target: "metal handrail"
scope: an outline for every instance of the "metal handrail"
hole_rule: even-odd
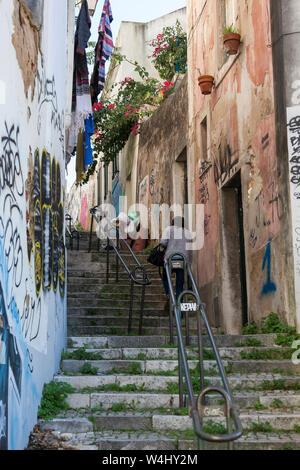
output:
[[[65,219],[68,224],[69,221],[69,228],[67,224],[66,225],[66,229],[68,236],[69,234],[70,242],[70,247],[72,251],[73,249],[73,240],[76,239],[77,241],[77,251],[79,251],[79,246],[80,234],[76,227],[74,223],[74,221],[70,214],[66,213],[65,215]],[[71,229],[71,225],[73,225],[73,230]]]
[[[142,286],[141,302],[141,306],[139,324],[139,335],[142,335],[143,317],[145,298],[145,290],[146,286],[151,284],[151,279],[135,255],[129,244],[128,244],[126,240],[120,239],[118,227],[114,226],[108,218],[104,214],[97,218],[97,207],[90,209],[92,220],[94,220],[99,224],[104,216],[109,227],[116,231],[116,238],[117,242],[116,245],[107,232],[102,228],[105,234],[107,240],[106,251],[107,255],[106,260],[106,284],[109,284],[110,264],[110,247],[112,247],[116,255],[116,282],[119,282],[119,261],[120,261],[128,275],[130,280],[130,301],[128,325],[128,333],[130,333],[132,328],[133,297],[135,284]],[[135,262],[135,266],[130,270],[130,269],[120,252],[120,242],[124,243]],[[91,228],[92,230],[92,223]]]
[[[180,407],[183,407],[183,380],[182,369],[186,380],[187,393],[190,405],[190,413],[192,418],[195,433],[203,446],[205,441],[218,443],[227,442],[232,449],[232,442],[242,436],[242,426],[236,409],[233,404],[233,400],[229,385],[223,365],[210,327],[205,312],[204,305],[201,301],[197,287],[190,266],[187,262],[186,257],[181,253],[172,253],[165,261],[165,268],[170,291],[170,341],[174,344],[173,329],[173,311],[175,315],[178,342],[179,382]],[[194,394],[188,362],[181,329],[181,300],[188,295],[194,297],[196,306],[198,331],[198,340],[200,371],[200,387],[201,391],[196,401]],[[227,423],[227,434],[215,435],[204,432],[203,427],[203,419],[208,408],[206,405],[206,395],[211,392],[215,392],[223,396],[226,402],[224,415]],[[218,387],[205,387],[204,379],[203,344],[202,323],[203,319],[216,360],[224,388]],[[183,262],[184,270],[185,285],[190,279],[193,290],[184,290],[176,301],[171,278],[171,265],[174,260]],[[236,430],[233,433],[231,423],[233,422]],[[188,322],[185,327],[188,329]]]

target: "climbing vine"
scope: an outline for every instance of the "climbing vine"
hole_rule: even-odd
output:
[[[93,138],[94,154],[94,163],[89,168],[83,180],[82,184],[87,183],[91,175],[95,172],[99,158],[107,164],[115,159],[118,154],[124,147],[129,138],[130,134],[136,135],[139,131],[140,124],[147,117],[151,116],[160,105],[173,91],[173,83],[169,81],[165,81],[162,85],[158,80],[151,78],[145,68],[140,66],[137,62],[131,62],[124,56],[114,53],[113,58],[114,63],[119,63],[125,60],[131,63],[135,66],[135,70],[138,74],[141,80],[136,80],[130,77],[126,77],[123,81],[112,86],[108,93],[105,94],[110,97],[94,104],[93,111],[95,134]]]
[[[165,80],[170,80],[174,77],[175,73],[185,73],[187,69],[187,35],[182,28],[181,24],[177,19],[176,26],[164,27],[162,33],[157,35],[157,37],[152,40],[150,44],[154,50],[152,54],[152,61],[161,78]]]

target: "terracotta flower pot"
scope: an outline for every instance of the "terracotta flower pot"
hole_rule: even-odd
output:
[[[241,37],[240,34],[236,33],[227,33],[223,35],[224,44],[228,54],[231,55],[236,55],[238,51],[240,44]]]
[[[214,81],[214,77],[210,75],[202,75],[198,77],[198,80],[199,84],[202,94],[206,95],[211,94],[212,89]]]

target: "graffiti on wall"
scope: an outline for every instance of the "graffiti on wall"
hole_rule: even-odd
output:
[[[41,156],[38,148],[34,155],[33,173],[31,184],[30,194],[28,203],[29,207],[29,220],[27,224],[27,243],[29,263],[33,252],[34,264],[36,293],[38,297],[43,287],[44,291],[53,289],[55,293],[59,287],[60,293],[64,297],[65,287],[65,255],[64,234],[63,230],[64,226],[64,212],[61,187],[61,171],[59,163],[57,163],[54,157],[51,159],[50,154],[44,149]]]
[[[24,387],[26,388],[26,396],[30,400],[37,399],[37,393],[31,377],[33,371],[32,360],[23,333],[21,321],[27,314],[26,310],[22,310],[18,308],[15,298],[16,293],[21,293],[21,289],[26,282],[25,273],[26,249],[24,254],[22,239],[22,229],[25,225],[22,204],[25,192],[24,179],[21,164],[22,160],[19,147],[20,129],[16,124],[4,122],[3,131],[0,140],[1,145],[0,158],[0,449],[7,449],[10,441],[12,449],[18,432],[12,432],[14,419],[9,426],[9,417],[18,416],[22,392]],[[39,332],[31,316],[31,322],[27,329],[36,336]]]
[[[64,123],[65,119],[64,115],[64,111],[59,112],[58,103],[55,80],[54,75],[52,78],[48,78],[45,71],[43,57],[41,61],[41,66],[38,70],[37,75],[37,87],[38,107],[38,111],[37,128],[39,136],[41,132],[41,128],[43,117],[43,111],[45,106],[49,104],[51,111],[51,124],[55,130],[59,133],[59,138],[61,143],[64,144],[64,131],[65,125]]]
[[[228,111],[221,122],[216,131],[215,140],[216,140],[214,162],[214,175],[215,183],[220,187],[236,173],[239,167],[238,133],[237,120],[237,106],[233,105]]]
[[[288,126],[288,142],[289,158],[290,180],[291,207],[292,217],[293,243],[294,264],[296,301],[298,322],[300,321],[300,313],[299,309],[300,301],[300,106],[295,106],[293,107],[287,108]]]
[[[19,137],[19,128],[13,124],[9,126],[5,121],[5,133],[1,136],[2,150],[0,161],[0,195],[1,199],[0,216],[0,236],[3,241],[6,264],[8,268],[8,273],[11,280],[11,290],[20,286],[23,276],[23,263],[24,259],[20,233],[20,225],[16,222],[23,219],[23,215],[20,206],[19,199],[24,195],[24,182],[20,160],[19,145],[18,141]]]
[[[275,284],[271,280],[271,244],[272,240],[270,239],[267,245],[264,256],[262,266],[262,271],[266,273],[267,277],[266,281],[263,285],[261,293],[263,296],[268,294],[271,293],[276,292],[277,288]]]

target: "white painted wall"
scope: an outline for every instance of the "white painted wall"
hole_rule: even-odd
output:
[[[0,3],[0,40],[1,44],[0,93],[0,448],[21,449],[27,446],[29,434],[36,423],[38,407],[44,383],[51,381],[58,369],[62,350],[66,345],[66,289],[64,268],[66,255],[63,248],[64,232],[65,172],[64,142],[65,130],[65,113],[67,89],[68,37],[68,8],[75,0],[44,0],[44,8],[38,71],[34,96],[31,101],[31,89],[25,97],[23,80],[12,41],[14,1],[2,1]],[[52,192],[50,167],[40,181],[36,180],[31,198],[35,203],[35,217],[31,221],[35,238],[32,250],[28,251],[27,229],[31,229],[28,214],[30,194],[26,185],[30,169],[29,160],[39,153],[40,165],[44,149],[49,155],[44,161],[50,161],[61,177],[55,184],[60,188],[60,196],[56,203]],[[45,250],[38,247],[38,213],[44,199],[45,205],[41,224],[44,237],[42,241]],[[51,213],[54,220],[58,217],[62,225],[60,229],[54,221],[51,229]],[[60,272],[52,268],[59,262]],[[73,35],[73,29],[69,26],[69,32]],[[44,265],[44,274],[39,268]],[[39,274],[44,282],[39,283]],[[42,265],[38,263],[42,255]]]

